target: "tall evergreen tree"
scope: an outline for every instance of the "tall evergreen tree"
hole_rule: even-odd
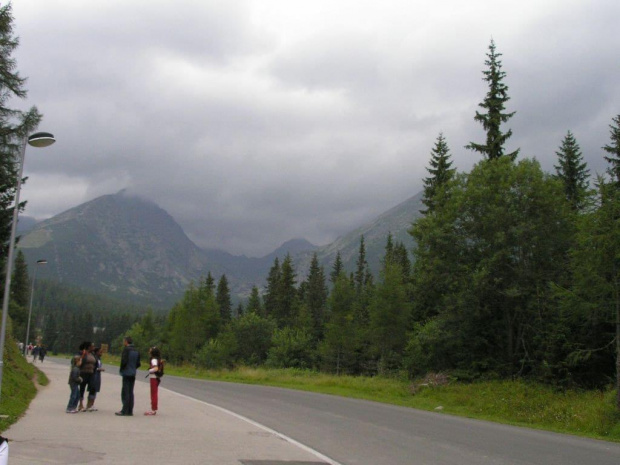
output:
[[[610,125],[611,139],[610,144],[604,146],[603,149],[611,156],[604,156],[605,160],[610,163],[609,172],[616,186],[620,188],[620,114],[613,119],[614,125]]]
[[[437,202],[436,197],[439,189],[454,177],[455,169],[451,169],[452,163],[450,156],[449,149],[446,141],[442,133],[440,133],[431,152],[430,167],[426,168],[431,176],[424,179],[424,195],[422,201],[427,208],[421,213],[428,214],[434,210]]]
[[[583,160],[582,154],[579,146],[573,134],[568,131],[557,153],[558,159],[558,165],[554,165],[556,172],[556,177],[562,181],[566,197],[573,210],[578,211],[584,206],[588,184],[589,171],[586,164]]]
[[[9,314],[13,322],[13,333],[17,340],[22,340],[25,336],[27,323],[30,294],[30,281],[28,273],[28,269],[23,252],[19,250],[16,257],[12,279],[11,290],[11,301],[9,307]]]
[[[262,305],[258,287],[255,284],[252,288],[251,293],[246,306],[246,314],[253,313],[259,316],[264,316],[264,310]]]
[[[536,161],[526,160],[515,163],[507,157],[478,163],[468,176],[457,176],[450,202],[436,215],[429,215],[417,220],[412,230],[416,241],[415,258],[415,319],[423,324],[415,329],[411,347],[420,344],[415,359],[418,367],[425,366],[431,370],[458,368],[475,375],[488,370],[511,376],[535,368],[546,361],[533,359],[540,337],[538,319],[552,303],[551,284],[563,281],[566,271],[566,258],[572,235],[572,215],[558,183],[545,174]]]
[[[215,281],[210,271],[209,271],[204,283],[201,287],[206,293],[211,295],[215,295],[216,285],[215,286]]]
[[[304,302],[309,310],[312,321],[313,340],[318,341],[322,339],[326,316],[326,310],[328,291],[326,283],[324,269],[319,265],[318,256],[314,252],[308,275]]]
[[[14,36],[12,9],[12,4],[8,3],[0,7],[0,154],[0,269],[5,270],[4,260],[7,254],[11,228],[19,164],[20,147],[23,142],[24,136],[33,131],[41,120],[41,116],[35,107],[25,112],[8,106],[16,98],[23,99],[28,95],[25,87],[26,79],[21,77],[16,69],[17,65],[13,55],[19,44],[18,38]],[[25,202],[21,202],[19,208],[23,209]]]
[[[344,267],[341,256],[340,251],[338,251],[330,274],[330,282],[334,285],[336,281],[344,271]]]
[[[392,260],[386,260],[382,272],[382,280],[376,287],[370,307],[370,319],[369,332],[374,352],[378,362],[378,372],[382,373],[396,369],[400,366],[401,360],[407,341],[408,324],[410,320],[410,306],[406,288],[403,282],[401,266]]]
[[[216,301],[218,305],[222,322],[225,323],[230,321],[232,316],[232,304],[231,300],[230,291],[227,278],[225,274],[223,274],[220,279],[218,283],[216,295]]]
[[[391,232],[389,232],[388,235],[386,242],[385,252],[384,259],[384,265],[389,262],[393,262],[394,260],[394,248],[393,237]]]
[[[366,287],[372,280],[368,263],[366,257],[365,240],[363,234],[360,238],[360,244],[358,256],[356,263],[356,269],[354,277],[356,293],[359,295],[363,294]]]
[[[296,287],[296,273],[293,265],[291,256],[288,252],[282,263],[281,270],[281,277],[278,292],[278,299],[279,303],[275,317],[279,327],[289,326],[293,326],[297,320],[298,312],[298,293]]]
[[[15,261],[11,287],[11,296],[13,301],[18,305],[24,308],[27,308],[29,304],[30,290],[30,279],[28,273],[28,269],[23,251],[18,250]]]
[[[411,275],[411,262],[408,251],[405,245],[401,242],[397,242],[395,246],[394,255],[394,259],[395,263],[399,264],[403,275],[403,282],[408,282]]]
[[[503,134],[501,127],[502,123],[506,123],[516,112],[505,113],[505,105],[508,100],[508,88],[504,81],[506,74],[502,69],[502,64],[500,60],[501,54],[496,51],[495,42],[491,40],[489,47],[488,59],[484,62],[488,69],[483,72],[484,76],[483,80],[488,83],[488,91],[484,101],[478,105],[484,109],[484,113],[476,112],[475,120],[481,123],[486,133],[486,143],[482,144],[472,142],[465,147],[479,153],[489,160],[496,159],[505,155],[514,160],[518,154],[519,150],[506,154],[504,145],[512,134],[512,129]]]
[[[269,272],[265,289],[264,298],[264,308],[265,316],[270,317],[275,315],[278,313],[279,297],[279,290],[281,279],[281,269],[278,257],[275,257],[274,262]]]
[[[325,336],[321,346],[321,354],[323,362],[323,368],[339,374],[346,372],[351,372],[355,362],[355,351],[357,344],[355,326],[353,319],[353,308],[356,297],[354,287],[343,271],[333,280],[333,288],[328,298],[329,312],[329,318],[325,328]]]
[[[582,386],[600,388],[609,382],[610,377],[616,376],[616,388],[620,387],[620,192],[612,182],[606,183],[600,178],[598,185],[600,207],[579,217],[576,241],[571,253],[572,288],[561,293],[562,310],[569,316],[572,330],[567,336],[570,344],[566,344],[571,351],[565,363],[569,368],[572,379]],[[620,388],[616,397],[617,409],[620,410]]]

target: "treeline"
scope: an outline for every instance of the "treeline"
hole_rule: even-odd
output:
[[[93,341],[99,344],[112,344],[146,313],[146,309],[47,280],[36,280],[33,294],[33,284],[28,274],[28,270],[23,253],[19,251],[16,258],[12,280],[9,312],[12,322],[11,326],[13,338],[18,341],[44,344],[53,353],[74,353],[82,341]],[[25,341],[28,324],[28,316],[32,305],[32,310],[29,334],[29,341]]]
[[[387,239],[381,272],[377,280],[369,273],[362,236],[355,273],[344,273],[339,255],[326,276],[315,255],[306,278],[299,282],[290,256],[274,263],[262,293],[255,286],[244,308],[230,309],[224,275],[216,288],[212,276],[188,290],[161,327],[146,318],[131,329],[141,345],[162,344],[167,357],[177,363],[189,362],[211,368],[266,364],[275,367],[298,367],[352,374],[405,373],[412,377],[443,370],[463,380],[484,377],[527,377],[556,385],[602,388],[615,381],[620,325],[620,115],[612,120],[610,141],[600,151],[609,164],[607,173],[591,178],[576,138],[569,130],[559,145],[554,173],[545,173],[535,159],[517,160],[518,150],[507,152],[504,146],[512,133],[501,128],[514,114],[505,111],[508,95],[499,55],[492,41],[483,75],[490,88],[475,117],[487,133],[485,141],[466,146],[482,155],[482,160],[468,173],[453,170],[447,139],[440,133],[431,152],[424,192],[425,213],[409,230],[416,243],[411,257],[402,244]]]

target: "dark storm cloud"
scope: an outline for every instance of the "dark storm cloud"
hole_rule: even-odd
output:
[[[456,165],[465,171],[480,159],[462,147],[471,141],[482,141],[485,133],[472,118],[487,90],[481,76],[490,37],[494,37],[502,56],[511,98],[507,110],[518,112],[508,125],[514,132],[508,149],[521,147],[523,156],[536,156],[545,168],[552,171],[557,148],[568,129],[573,131],[593,172],[605,170],[600,147],[608,142],[608,126],[618,111],[620,84],[616,52],[619,36],[615,23],[620,10],[617,2],[547,1],[404,1],[370,2],[317,0],[311,3],[264,0],[260,2],[110,1],[97,3],[65,0],[20,0],[14,4],[16,30],[22,41],[16,57],[21,74],[28,77],[29,100],[19,105],[36,105],[45,117],[40,129],[54,132],[59,142],[48,149],[28,151],[24,195],[29,201],[27,214],[44,219],[92,198],[124,189],[148,197],[167,210],[199,245],[252,255],[265,255],[290,238],[302,236],[317,244],[328,243],[420,191],[431,149],[440,130],[446,136]]]

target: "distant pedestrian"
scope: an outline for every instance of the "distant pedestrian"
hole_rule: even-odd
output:
[[[42,346],[39,349],[39,359],[42,364],[46,355],[47,351],[44,345],[40,345]]]
[[[29,343],[27,349],[27,355],[31,355],[31,354],[33,350],[33,348],[34,348],[32,343]]]
[[[38,345],[35,345],[31,353],[33,357],[33,363],[35,363],[37,358],[39,354],[39,351],[40,349]]]
[[[151,410],[144,413],[148,416],[156,415],[158,408],[158,387],[161,380],[159,374],[162,362],[160,349],[156,347],[149,348],[149,357],[150,361],[149,376],[151,400]]]
[[[86,411],[98,411],[94,406],[97,394],[100,390],[101,386],[101,372],[105,371],[102,364],[101,357],[101,347],[96,347],[92,352],[92,353],[96,360],[95,370],[91,378],[91,384],[89,387],[88,403],[87,406]]]
[[[66,413],[78,413],[77,409],[80,395],[80,385],[83,381],[80,375],[80,367],[82,363],[82,359],[80,355],[74,355],[71,360],[71,365],[69,378],[68,382],[70,389],[70,398],[66,409]]]
[[[122,389],[121,393],[122,407],[121,411],[114,413],[118,416],[132,416],[134,405],[134,389],[137,370],[141,365],[140,360],[140,355],[138,351],[133,345],[133,339],[129,336],[124,337],[124,348],[121,356],[120,373],[122,377]]]

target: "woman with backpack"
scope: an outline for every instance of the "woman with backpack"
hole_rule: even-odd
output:
[[[151,410],[144,413],[144,415],[151,416],[156,415],[158,408],[158,387],[161,380],[160,379],[163,373],[163,362],[161,359],[161,351],[156,347],[151,347],[149,350],[149,355],[150,363],[149,374],[151,401]]]

